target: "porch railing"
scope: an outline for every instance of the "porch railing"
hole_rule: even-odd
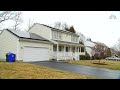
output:
[[[82,53],[78,52],[74,52],[76,53],[70,52],[58,52],[58,54],[57,56],[57,52],[53,52],[53,54],[52,54],[54,59],[64,60],[68,60],[68,59],[72,60],[73,58],[77,60],[79,60],[79,55]],[[84,54],[83,52],[82,54]]]

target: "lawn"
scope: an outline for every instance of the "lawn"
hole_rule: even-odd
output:
[[[93,76],[89,76],[77,74],[72,73],[59,70],[48,68],[43,66],[35,65],[27,63],[19,62],[11,62],[13,63],[5,62],[0,62],[0,78],[3,79],[95,79],[97,78]]]
[[[106,68],[114,70],[120,70],[120,61],[116,61],[106,60],[100,60],[100,64],[98,64],[99,60],[80,60],[74,61],[76,60],[69,60],[71,61],[66,61],[66,62],[74,64],[79,64],[83,65],[92,66],[103,68]]]

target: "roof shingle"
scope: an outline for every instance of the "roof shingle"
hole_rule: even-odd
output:
[[[27,32],[25,31],[16,30],[12,30],[6,29],[7,30],[13,34],[20,38],[30,39],[39,40],[46,41],[50,41],[36,34]]]

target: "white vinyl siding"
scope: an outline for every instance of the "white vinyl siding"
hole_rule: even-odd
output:
[[[18,56],[19,51],[18,50],[19,42],[19,38],[14,35],[13,34],[6,30],[4,30],[0,35],[0,59],[6,59],[6,53],[10,52],[16,54],[16,58],[18,61],[19,54]]]
[[[34,33],[43,37],[49,40],[50,39],[52,39],[52,35],[51,28],[38,24],[36,24],[27,32]]]

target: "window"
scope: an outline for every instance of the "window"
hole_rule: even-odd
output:
[[[62,33],[61,32],[53,31],[52,34],[52,39],[56,39],[61,40],[62,38]]]
[[[59,47],[59,51],[62,51],[62,47],[60,45]]]
[[[57,51],[57,46],[53,46],[53,51]]]
[[[79,52],[82,52],[80,50],[81,48],[79,46]]]
[[[81,52],[84,52],[84,47],[81,47]]]
[[[66,52],[68,52],[68,47],[66,47]]]
[[[72,47],[72,51],[74,54],[75,50],[75,47]]]
[[[52,32],[52,37],[53,39],[57,39],[57,32],[55,31]]]
[[[58,39],[61,40],[62,38],[61,32],[58,32]]]
[[[57,39],[57,32],[54,32],[54,39]]]
[[[78,38],[77,36],[75,39],[76,43],[78,39]]]
[[[71,35],[71,41],[73,42],[77,42],[77,39],[79,39],[75,36]]]

